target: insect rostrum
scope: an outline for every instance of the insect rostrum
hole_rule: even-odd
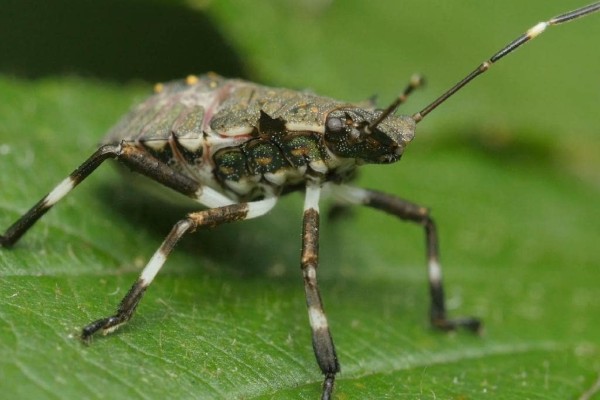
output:
[[[332,394],[336,375],[340,367],[317,283],[319,229],[319,202],[323,189],[327,188],[339,202],[354,205],[365,205],[423,226],[425,232],[429,282],[431,296],[430,319],[433,326],[444,331],[463,327],[476,333],[481,327],[480,321],[474,317],[448,318],[445,307],[436,226],[426,208],[387,194],[352,186],[350,182],[357,167],[371,163],[384,164],[397,162],[414,136],[416,126],[424,117],[477,76],[488,70],[492,64],[541,33],[544,29],[600,10],[599,2],[536,25],[480,65],[465,78],[421,111],[411,116],[393,115],[397,108],[422,81],[418,78],[413,79],[399,98],[383,111],[294,90],[267,87],[254,83],[208,74],[156,86],[154,95],[134,108],[111,130],[98,150],[0,236],[0,246],[11,247],[44,214],[107,159],[115,159],[137,172],[192,198],[208,208],[189,214],[175,224],[122,301],[114,314],[97,320],[84,327],[81,336],[86,341],[97,332],[110,333],[130,319],[144,294],[177,243],[185,234],[198,229],[262,216],[272,209],[281,195],[297,191],[304,191],[301,263],[313,346],[317,362],[324,376],[322,399],[329,399]]]

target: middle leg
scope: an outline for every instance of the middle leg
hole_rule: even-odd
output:
[[[430,315],[430,320],[433,327],[446,331],[462,327],[474,332],[479,332],[481,328],[481,321],[473,317],[448,318],[446,309],[441,266],[439,258],[438,238],[435,221],[430,217],[428,209],[394,196],[377,191],[342,185],[335,187],[334,195],[346,203],[365,205],[388,213],[407,221],[418,223],[424,227],[426,244],[426,255],[428,263],[428,274],[431,300]]]

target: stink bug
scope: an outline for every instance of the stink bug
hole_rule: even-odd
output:
[[[113,315],[95,320],[83,328],[82,339],[87,341],[97,332],[110,333],[129,320],[146,290],[181,237],[199,228],[262,216],[272,209],[281,195],[297,191],[305,192],[301,261],[314,352],[324,377],[322,399],[331,398],[339,364],[317,283],[319,219],[319,198],[325,189],[341,202],[372,207],[423,226],[426,234],[427,261],[431,296],[430,320],[435,328],[452,331],[460,326],[476,333],[482,326],[475,317],[449,318],[446,311],[438,253],[436,226],[426,208],[383,193],[348,185],[357,166],[370,163],[386,164],[398,161],[414,135],[416,126],[433,110],[500,59],[544,31],[548,26],[557,25],[600,10],[599,2],[537,24],[491,57],[449,90],[419,112],[409,116],[395,116],[395,111],[422,82],[418,76],[413,79],[395,102],[381,110],[291,90],[271,88],[245,81],[225,78],[211,74],[156,86],[154,95],[136,107],[113,128],[97,151],[0,236],[0,246],[11,247],[44,214],[107,159],[116,159],[132,169],[192,198],[208,208],[188,215],[177,223],[152,257]]]

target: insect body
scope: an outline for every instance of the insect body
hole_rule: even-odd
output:
[[[156,86],[157,93],[134,109],[106,136],[105,145],[121,144],[145,151],[180,174],[197,182],[226,197],[223,201],[247,201],[276,196],[294,189],[308,178],[319,184],[329,181],[341,182],[346,180],[358,163],[368,162],[387,163],[398,160],[404,147],[413,138],[415,123],[411,117],[388,117],[369,133],[364,130],[383,111],[365,110],[354,105],[315,95],[291,90],[270,88],[241,80],[225,79],[213,73],[198,77],[190,76],[187,80]]]
[[[482,327],[480,321],[472,317],[449,319],[446,314],[438,253],[436,225],[425,208],[384,193],[354,187],[349,184],[356,167],[369,163],[392,163],[399,160],[407,144],[413,139],[416,125],[434,109],[501,58],[541,33],[548,26],[562,23],[600,10],[599,2],[536,25],[483,63],[453,87],[421,111],[411,116],[393,116],[396,109],[421,82],[420,78],[414,78],[397,100],[383,110],[342,102],[308,93],[267,87],[241,80],[227,79],[211,74],[156,86],[154,95],[136,107],[113,128],[97,151],[0,236],[0,245],[10,247],[47,211],[107,159],[116,159],[132,169],[192,198],[208,208],[188,215],[177,223],[151,258],[113,315],[96,320],[83,328],[82,338],[87,341],[95,332],[110,333],[130,319],[143,295],[182,236],[200,228],[262,216],[272,209],[281,195],[302,190],[305,196],[302,237],[301,264],[314,352],[324,377],[322,399],[331,398],[335,378],[340,369],[317,283],[319,216],[319,200],[324,189],[328,189],[338,200],[348,204],[365,205],[422,225],[425,231],[429,281],[431,297],[430,319],[434,327],[445,330],[463,327],[476,332]]]

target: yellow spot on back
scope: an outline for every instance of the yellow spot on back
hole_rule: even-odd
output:
[[[154,86],[153,91],[154,89],[154,93],[158,93],[162,92],[164,88],[164,84],[162,83],[156,83]]]
[[[211,71],[206,74],[206,76],[210,79],[209,86],[211,88],[216,88],[218,85],[217,81],[220,79],[220,75],[212,71]]]
[[[188,75],[186,78],[186,84],[189,85],[193,85],[197,84],[199,80],[197,76],[193,75]]]

